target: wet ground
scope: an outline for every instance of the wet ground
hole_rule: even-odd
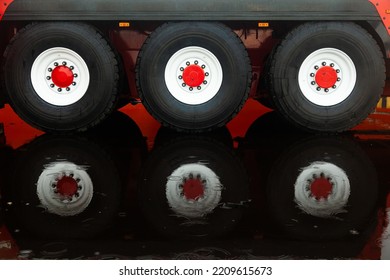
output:
[[[390,259],[390,111],[379,109],[362,124],[347,133],[330,136],[321,136],[302,133],[288,126],[273,112],[254,101],[249,101],[239,115],[228,126],[209,134],[195,135],[180,134],[163,128],[146,113],[142,105],[124,107],[99,127],[87,133],[69,136],[47,135],[30,127],[18,118],[8,106],[0,111],[0,190],[1,197],[0,222],[0,259]]]

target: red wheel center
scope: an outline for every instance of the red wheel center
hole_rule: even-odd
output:
[[[57,182],[57,192],[62,196],[66,197],[70,197],[74,196],[77,192],[78,188],[78,185],[76,181],[72,177],[64,176]]]
[[[184,197],[189,200],[197,200],[204,195],[204,188],[202,182],[198,179],[188,179],[183,186]]]
[[[53,82],[56,86],[60,88],[64,88],[68,87],[73,83],[74,77],[73,71],[68,67],[66,66],[57,66],[57,67],[53,69],[51,77]]]
[[[326,199],[331,193],[333,188],[331,183],[325,178],[316,178],[312,183],[310,187],[311,192],[314,197],[318,200],[322,198]]]
[[[203,82],[205,78],[205,73],[203,69],[200,66],[196,65],[190,65],[186,67],[183,72],[183,79],[186,85],[190,86],[191,87],[196,87],[200,86]]]
[[[325,67],[321,67],[317,72],[315,76],[315,80],[319,87],[324,88],[330,88],[335,85],[336,81],[337,83],[337,77],[338,79],[337,73],[335,69],[329,66],[323,66]]]

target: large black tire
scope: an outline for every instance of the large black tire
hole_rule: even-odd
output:
[[[313,131],[330,132],[338,132],[347,130],[358,124],[367,117],[369,113],[373,111],[383,90],[385,79],[385,67],[383,55],[378,45],[368,32],[356,24],[340,22],[324,22],[320,23],[308,23],[300,26],[288,34],[275,53],[270,70],[271,97],[276,108],[285,118],[299,127]]]
[[[96,29],[86,24],[69,22],[49,22],[47,23],[31,24],[20,30],[10,43],[5,52],[4,75],[5,84],[11,105],[18,115],[31,125],[45,131],[56,131],[60,132],[75,131],[82,131],[97,124],[109,114],[114,108],[117,100],[118,66],[117,60],[108,43]],[[66,66],[61,65],[65,62]]]
[[[166,24],[155,30],[147,40],[141,50],[137,65],[137,84],[142,102],[150,113],[164,125],[182,131],[205,131],[222,126],[235,116],[243,106],[249,94],[251,79],[251,69],[248,55],[242,43],[236,34],[222,24],[193,22]]]

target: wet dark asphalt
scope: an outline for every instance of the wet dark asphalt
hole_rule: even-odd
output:
[[[340,135],[319,136],[300,132],[288,126],[273,112],[256,113],[256,117],[242,117],[237,123],[208,134],[188,135],[157,127],[153,132],[142,116],[129,114],[125,111],[116,113],[102,125],[84,134],[70,135],[47,135],[31,130],[18,119],[3,118],[4,133],[0,128],[0,188],[1,200],[0,223],[0,259],[390,259],[389,215],[390,209],[390,131],[383,113],[370,116],[366,123],[354,130]]]

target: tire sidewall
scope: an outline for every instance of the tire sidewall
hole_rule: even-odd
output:
[[[234,38],[226,28],[217,24],[199,23],[181,23],[179,24],[169,24],[164,27],[163,32],[156,32],[152,36],[147,49],[143,54],[139,62],[141,71],[138,76],[143,91],[151,94],[142,94],[142,99],[149,104],[153,115],[157,115],[157,118],[166,120],[173,123],[183,123],[184,127],[196,117],[196,124],[197,128],[201,128],[209,126],[220,126],[225,123],[220,121],[220,116],[228,116],[232,114],[243,101],[243,97],[240,93],[246,92],[248,77],[248,70],[247,65],[242,62],[248,59],[239,55],[243,51]],[[223,80],[218,92],[213,98],[203,104],[195,105],[184,104],[178,100],[171,94],[166,85],[164,76],[165,68],[170,58],[178,51],[187,47],[200,47],[206,49],[215,55],[221,65],[223,73]],[[159,108],[159,107],[167,109],[156,112],[153,108]],[[147,77],[152,75],[153,79]]]
[[[94,35],[95,30],[85,24],[65,23],[47,23],[33,25],[18,36],[7,54],[5,80],[11,102],[14,106],[17,113],[38,126],[55,127],[60,124],[62,130],[77,126],[82,127],[94,121],[108,105],[112,103],[112,91],[115,87],[117,71],[109,56],[100,54],[106,51],[106,47]],[[80,55],[86,64],[90,75],[89,86],[82,98],[74,103],[66,106],[56,106],[46,102],[36,93],[31,81],[31,70],[34,62],[40,54],[47,50],[56,47],[61,47],[69,49]],[[40,121],[35,121],[38,115]],[[24,105],[24,109],[19,108]]]
[[[341,23],[320,23],[312,26],[308,25],[301,27],[303,32],[295,32],[293,38],[287,38],[286,44],[279,48],[274,60],[273,71],[273,85],[274,89],[273,98],[279,110],[283,111],[285,116],[296,121],[303,126],[307,125],[311,128],[315,128],[319,122],[326,120],[325,126],[337,130],[345,125],[345,118],[350,118],[351,124],[356,119],[364,119],[375,106],[377,99],[371,92],[383,82],[383,75],[377,66],[383,64],[381,58],[371,44],[366,44],[367,41],[373,40],[358,27],[351,24]],[[347,98],[340,103],[330,106],[319,106],[309,101],[301,91],[298,81],[298,73],[303,62],[311,53],[324,48],[334,48],[347,54],[354,64],[357,76],[355,87]],[[307,29],[303,27],[312,27]]]

